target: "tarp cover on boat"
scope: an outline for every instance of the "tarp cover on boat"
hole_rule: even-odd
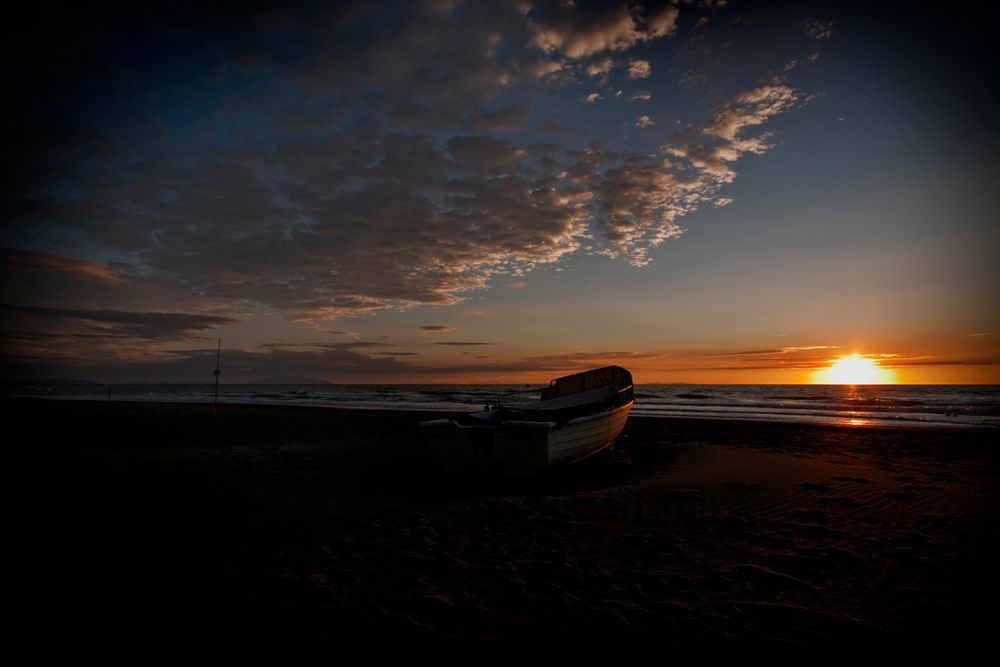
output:
[[[614,385],[621,389],[631,387],[633,383],[632,377],[629,371],[619,366],[609,366],[579,373],[552,380],[549,387],[544,389],[541,396],[542,401],[602,387]]]

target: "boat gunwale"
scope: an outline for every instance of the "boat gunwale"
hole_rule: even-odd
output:
[[[421,427],[433,427],[450,425],[460,429],[472,430],[477,429],[497,430],[507,427],[538,428],[543,427],[551,429],[563,428],[612,415],[625,409],[630,409],[635,400],[631,400],[626,403],[598,413],[577,417],[567,421],[561,425],[556,422],[550,421],[518,420],[508,420],[495,424],[463,424],[456,420],[445,418],[421,422]]]

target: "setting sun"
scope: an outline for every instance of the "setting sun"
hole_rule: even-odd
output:
[[[848,356],[843,356],[833,361],[831,367],[814,372],[813,383],[818,384],[894,384],[896,380],[894,372],[880,367],[876,361],[856,353]]]

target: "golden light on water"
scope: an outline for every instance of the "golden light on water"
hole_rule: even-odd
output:
[[[897,382],[896,376],[894,371],[880,367],[877,361],[856,353],[833,360],[830,367],[816,371],[813,375],[812,383],[817,384],[893,384]]]

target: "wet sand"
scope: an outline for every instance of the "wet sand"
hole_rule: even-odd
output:
[[[486,663],[617,660],[682,664],[735,659],[745,663],[871,659],[959,658],[993,644],[1000,538],[1000,448],[990,442],[993,431],[859,428],[739,422],[631,418],[614,454],[523,481],[459,480],[438,471],[420,446],[417,427],[422,414],[307,408],[4,400],[13,438],[6,445],[29,462],[15,477],[15,577],[27,591],[27,609],[15,609],[34,655],[146,661],[153,658],[391,659]]]

